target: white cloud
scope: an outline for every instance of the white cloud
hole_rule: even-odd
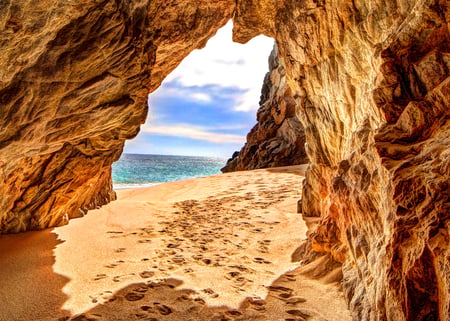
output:
[[[205,127],[193,126],[190,124],[171,124],[169,125],[148,125],[141,128],[142,132],[159,135],[180,137],[185,138],[204,141],[221,144],[234,143],[238,144],[242,144],[245,140],[245,136],[233,134],[219,133],[212,131],[211,128]]]
[[[208,103],[211,102],[212,98],[208,94],[200,92],[195,92],[191,94],[191,98],[196,101]]]
[[[181,85],[187,87],[199,87],[212,86],[229,87],[239,89],[242,93],[235,97],[236,104],[233,110],[242,111],[248,111],[257,110],[259,101],[261,88],[265,74],[268,70],[268,57],[273,46],[273,39],[263,36],[256,37],[244,45],[232,42],[232,22],[230,21],[226,26],[219,30],[215,36],[209,40],[205,48],[200,50],[195,50],[166,78],[165,82],[176,82]],[[194,94],[188,96],[189,98],[204,102],[212,96],[207,97],[207,92],[202,95]]]
[[[232,42],[232,26],[231,21],[223,28],[208,43],[204,49],[194,51],[168,76],[161,87],[149,96],[149,113],[147,124],[141,127],[141,133],[151,135],[139,135],[133,142],[127,143],[125,148],[126,152],[143,153],[190,155],[214,155],[229,156],[243,145],[246,139],[245,135],[241,135],[254,125],[254,115],[259,106],[260,93],[265,74],[268,70],[268,57],[273,47],[273,39],[262,36],[253,39],[248,43],[243,45]],[[169,98],[174,98],[179,103],[183,105],[179,110],[188,110],[189,104],[193,103],[204,106],[196,106],[197,110],[203,110],[208,109],[206,118],[195,115],[190,115],[188,111],[179,113]],[[181,146],[175,141],[162,136],[178,137],[196,140],[196,142],[187,142]],[[231,113],[236,112],[237,118],[235,122],[230,123]],[[229,108],[230,112],[224,112],[223,108]],[[153,144],[146,144],[147,140]],[[247,114],[241,112],[252,112]]]
[[[153,103],[154,99],[158,97],[180,97],[185,100],[197,103],[210,103],[214,100],[212,96],[216,93],[208,89],[200,87],[187,87],[175,81],[172,81],[169,86],[160,87],[160,88],[149,96],[148,102],[150,107]]]

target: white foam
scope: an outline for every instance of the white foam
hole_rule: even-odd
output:
[[[131,189],[148,187],[153,186],[160,184],[161,183],[126,183],[122,184],[118,183],[119,184],[113,184],[113,188],[114,190]]]

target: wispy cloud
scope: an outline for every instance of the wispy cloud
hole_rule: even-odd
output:
[[[164,136],[172,136],[185,138],[204,141],[213,143],[222,144],[234,143],[238,144],[242,144],[245,140],[245,136],[241,135],[232,134],[216,132],[207,127],[192,126],[191,124],[171,124],[169,125],[147,125],[142,128],[141,127],[141,131],[147,133]]]
[[[189,55],[165,80],[166,83],[176,83],[187,88],[205,88],[208,86],[215,86],[239,89],[240,91],[235,97],[235,104],[232,108],[237,111],[254,111],[258,109],[258,105],[261,88],[265,74],[268,70],[268,57],[274,43],[273,39],[264,36],[260,36],[253,39],[248,43],[244,45],[231,42],[232,34],[232,24],[230,21],[226,26],[218,31],[216,36],[209,40],[205,48],[200,50],[196,50]],[[200,96],[190,95],[190,98],[204,98],[207,96]]]
[[[257,109],[264,76],[268,69],[268,57],[273,45],[273,40],[264,36],[258,37],[244,45],[232,43],[232,24],[229,23],[210,40],[204,49],[192,52],[166,79],[160,88],[149,96],[149,114],[146,125],[142,126],[140,135],[134,140],[126,144],[125,151],[132,153],[152,153],[156,154],[229,156],[235,151],[240,149],[245,142],[245,136],[256,121],[255,113]]]
[[[210,103],[212,100],[211,96],[209,94],[200,92],[195,92],[191,94],[191,98],[196,101],[199,102]]]
[[[161,98],[181,99],[185,101],[202,104],[209,104],[213,102],[218,105],[225,99],[236,101],[242,95],[246,93],[246,90],[230,87],[225,87],[214,84],[210,84],[199,86],[187,86],[181,83],[177,80],[174,80],[165,84],[149,96],[149,105],[151,106],[153,102]]]

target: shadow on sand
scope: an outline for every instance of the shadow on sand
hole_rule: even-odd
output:
[[[169,279],[132,284],[115,293],[109,302],[97,306],[85,313],[69,318],[62,318],[58,320],[82,321],[117,320],[178,321],[224,321],[241,320],[294,321],[317,320],[350,320],[346,306],[338,287],[338,283],[341,278],[340,267],[335,265],[327,265],[328,259],[324,257],[316,263],[285,273],[267,287],[268,293],[266,298],[249,297],[242,302],[238,309],[231,309],[225,305],[219,306],[208,306],[202,298],[205,294],[189,289],[182,289],[183,282],[177,279]],[[212,291],[206,295],[214,295]]]
[[[55,263],[54,251],[57,245],[61,243],[51,229],[37,232],[30,232],[14,235],[0,235],[0,300],[3,304],[0,310],[0,321],[30,321],[29,316],[33,314],[33,321],[40,320],[54,320],[69,313],[60,309],[68,297],[61,290],[68,283],[69,279],[54,272],[53,267]],[[40,306],[43,304],[47,305],[44,309]]]
[[[54,250],[61,243],[51,229],[38,232],[29,232],[24,234],[0,236],[0,299],[4,303],[0,313],[0,321],[30,321],[29,316],[33,315],[33,321],[88,321],[138,320],[157,321],[195,321],[272,320],[293,321],[316,320],[350,320],[342,295],[338,288],[338,282],[342,277],[339,266],[327,265],[328,260],[324,258],[306,266],[285,273],[266,288],[268,292],[266,298],[247,297],[236,310],[225,305],[208,306],[203,298],[208,297],[220,300],[220,296],[211,289],[195,290],[183,288],[183,282],[174,278],[131,284],[111,295],[110,300],[103,304],[99,304],[83,314],[72,316],[61,308],[68,298],[63,292],[63,287],[71,280],[54,272],[53,267],[55,263]],[[231,288],[230,291],[239,291]]]

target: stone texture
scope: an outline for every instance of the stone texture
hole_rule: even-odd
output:
[[[157,88],[165,76],[173,70],[189,52],[204,45],[211,36],[230,19],[234,8],[234,0],[206,1],[53,1],[3,0],[0,5],[0,151],[0,233],[17,232],[66,224],[68,219],[84,215],[86,211],[115,199],[111,181],[111,164],[120,157],[124,141],[136,135],[147,114],[147,94]]]
[[[257,123],[248,134],[246,143],[240,152],[235,153],[222,170],[222,172],[226,172],[291,165],[304,164],[308,162],[304,146],[305,142],[305,137],[303,128],[296,114],[297,106],[290,89],[287,85],[285,76],[286,72],[283,59],[278,59],[278,52],[276,44],[269,58],[269,71],[266,75],[263,83],[259,109],[257,113]]]
[[[307,256],[313,257],[319,253],[329,253],[338,261],[343,263],[343,287],[355,320],[449,320],[450,265],[449,260],[450,173],[449,44],[449,16],[448,1],[360,1],[284,1],[267,4],[263,1],[238,2],[234,39],[244,42],[259,32],[276,38],[280,55],[285,61],[287,82],[297,103],[306,135],[307,151],[311,164],[306,176],[302,205],[303,216],[320,216],[320,222],[309,238]]]
[[[0,232],[15,232],[58,225],[114,198],[111,188],[110,165],[120,155],[124,140],[134,137],[146,115],[145,94],[155,89],[166,75],[193,49],[203,46],[208,38],[234,14],[234,40],[244,42],[261,33],[275,38],[286,72],[286,85],[290,90],[305,130],[307,154],[311,163],[306,176],[302,204],[303,215],[321,217],[316,229],[309,237],[305,259],[325,253],[343,264],[343,288],[355,320],[448,320],[450,311],[450,187],[450,86],[449,9],[447,0],[336,0],[272,1],[268,0],[208,1],[149,1],[145,0],[87,1],[5,0],[0,3],[0,215]]]

